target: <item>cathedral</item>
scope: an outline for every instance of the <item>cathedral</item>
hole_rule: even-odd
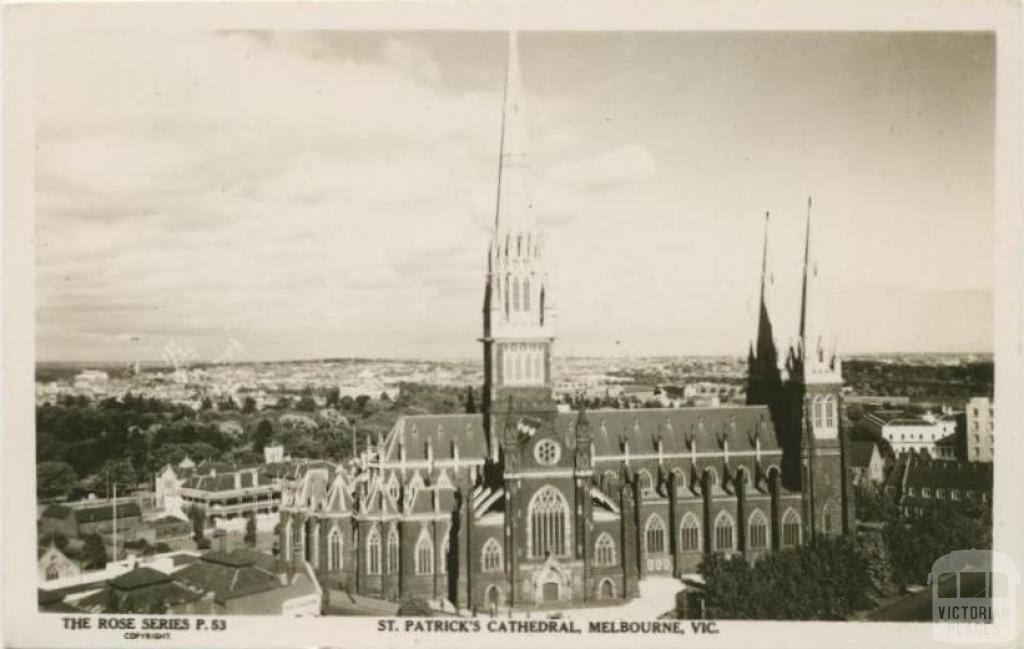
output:
[[[704,557],[715,554],[756,559],[777,549],[797,546],[815,536],[846,534],[853,525],[840,415],[842,377],[840,357],[824,343],[821,319],[815,315],[817,271],[813,256],[809,204],[798,337],[782,359],[774,343],[763,266],[757,334],[748,356],[747,406],[557,411],[553,390],[552,358],[555,335],[545,263],[546,251],[529,196],[517,48],[514,34],[510,41],[503,110],[496,217],[487,259],[481,339],[484,374],[480,414],[403,416],[389,433],[347,463],[312,462],[301,466],[283,482],[279,546],[283,559],[310,564],[326,587],[375,598],[447,600],[460,610],[479,611],[607,604],[637,596],[639,582],[648,575],[678,576],[696,571]]]

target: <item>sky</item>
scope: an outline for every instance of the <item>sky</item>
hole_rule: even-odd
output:
[[[507,34],[493,32],[65,32],[39,44],[36,86],[36,219],[37,359],[42,361],[275,360],[333,357],[472,358],[478,356],[486,251],[493,224]],[[819,309],[844,354],[892,352],[985,352],[992,351],[994,263],[994,36],[963,33],[628,33],[532,32],[519,34],[533,205],[545,234],[560,356],[744,354],[754,331],[765,212],[769,211],[770,306],[780,346],[796,333],[807,197],[813,195],[812,244],[825,294]]]

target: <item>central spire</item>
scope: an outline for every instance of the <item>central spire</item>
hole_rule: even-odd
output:
[[[510,32],[503,105],[495,228],[496,237],[503,233],[516,234],[535,229],[531,199],[526,178],[527,170],[527,140],[522,116],[522,87],[517,38],[516,32]]]

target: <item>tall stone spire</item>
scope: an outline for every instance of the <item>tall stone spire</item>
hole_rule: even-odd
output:
[[[795,349],[791,349],[787,366],[794,379],[806,383],[841,383],[841,361],[838,356],[835,343],[829,344],[820,314],[822,296],[817,261],[812,250],[811,238],[812,230],[811,210],[812,202],[809,196],[807,207],[802,289],[799,324],[799,337]]]
[[[516,32],[510,34],[504,94],[494,234],[489,253],[488,266],[490,277],[490,324],[495,335],[511,327],[515,329],[517,335],[529,335],[529,328],[539,337],[549,337],[551,333],[540,331],[549,327],[551,306],[547,290],[547,277],[543,262],[544,246],[543,237],[537,226],[528,184],[528,164],[524,106]]]
[[[495,217],[495,233],[515,234],[536,229],[530,194],[526,177],[528,171],[527,156],[527,139],[522,116],[522,85],[516,32],[511,32],[509,43],[503,106],[499,167],[497,206]]]
[[[492,462],[497,464],[502,431],[526,415],[537,421],[550,419],[552,427],[555,410],[552,387],[552,349],[554,338],[545,264],[543,239],[536,222],[528,185],[528,165],[524,107],[516,33],[510,34],[502,113],[495,222],[493,237],[488,251],[487,282],[485,290],[483,331],[484,381],[481,406]],[[508,462],[515,463],[515,457],[505,456]]]

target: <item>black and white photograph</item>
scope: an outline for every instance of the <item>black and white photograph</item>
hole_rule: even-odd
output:
[[[262,645],[258,624],[280,624],[276,642],[371,646],[672,645],[746,646],[763,633],[747,622],[827,623],[818,639],[859,631],[936,646],[1018,641],[1016,493],[997,489],[995,476],[1014,467],[1020,446],[1019,277],[1006,260],[1019,252],[1019,212],[1000,214],[1001,41],[995,30],[660,29],[531,27],[528,22],[359,28],[252,24],[180,29],[38,23],[31,40],[31,82],[20,98],[32,120],[20,158],[29,213],[5,208],[5,230],[18,220],[28,274],[6,275],[5,312],[24,314],[21,340],[19,400],[5,387],[5,410],[19,410],[30,428],[6,426],[4,494],[25,516],[4,522],[20,539],[4,551],[8,600],[16,565],[18,597],[52,642],[178,646]],[[16,647],[43,642],[22,629]],[[30,297],[12,306],[13,282]]]

